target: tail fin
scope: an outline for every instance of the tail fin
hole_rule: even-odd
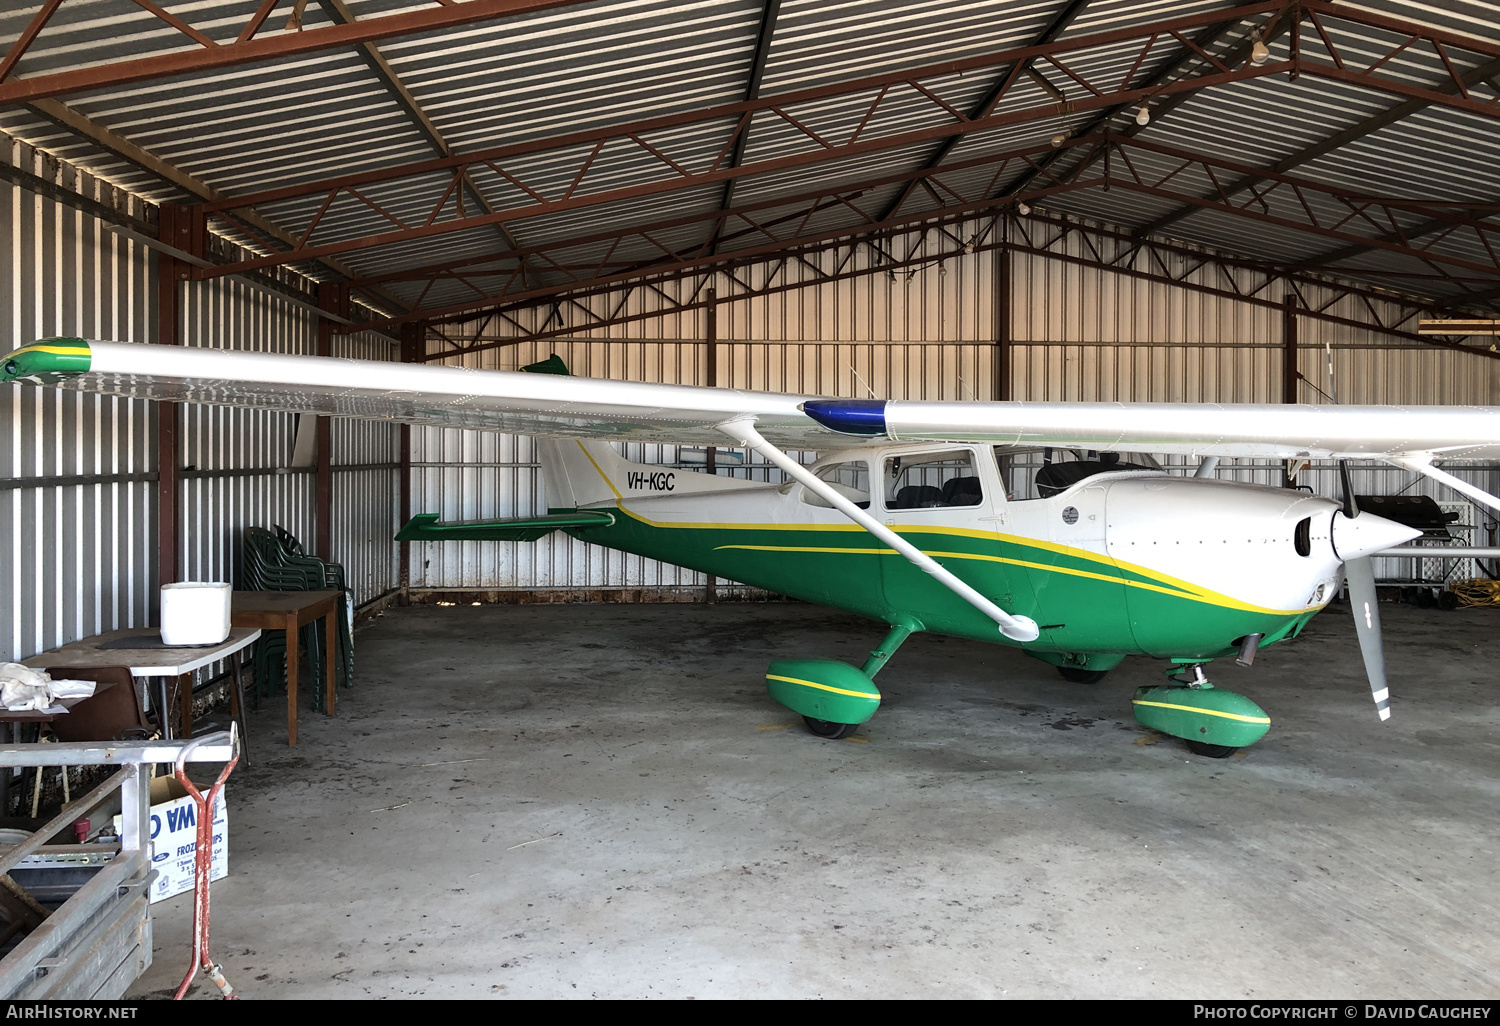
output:
[[[607,440],[537,437],[535,441],[542,470],[549,509],[577,509],[626,499],[772,487],[735,478],[722,477],[676,468],[631,462],[619,455]]]
[[[766,487],[736,479],[630,462],[621,457],[607,441],[538,437],[534,440],[542,469],[549,510],[575,509],[632,498]],[[525,372],[570,375],[567,366],[555,353],[546,360],[521,367]]]

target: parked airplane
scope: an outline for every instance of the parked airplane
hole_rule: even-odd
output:
[[[554,531],[883,620],[889,632],[862,667],[820,658],[777,661],[766,672],[769,693],[825,738],[843,737],[874,714],[881,698],[873,679],[911,633],[926,631],[1019,647],[1077,681],[1096,681],[1131,653],[1167,661],[1171,679],[1134,693],[1137,720],[1187,742],[1198,753],[1221,758],[1263,737],[1271,721],[1250,699],[1210,684],[1202,667],[1230,655],[1248,665],[1259,648],[1293,637],[1333,598],[1345,576],[1373,697],[1382,720],[1389,712],[1371,557],[1421,533],[1358,509],[1347,485],[1341,502],[1301,492],[1218,481],[1211,476],[1220,456],[1381,459],[1424,474],[1500,511],[1500,499],[1435,467],[1433,459],[1494,459],[1500,455],[1500,409],[1044,403],[943,403],[834,399],[506,372],[49,338],[9,354],[0,378],[111,394],[536,434],[549,502],[547,515],[444,525],[432,514],[415,517],[398,538],[531,540]],[[628,462],[606,440],[747,446],[786,472],[779,486]],[[1166,473],[1145,452],[1197,455],[1202,461],[1191,479]],[[822,454],[809,468],[787,455],[787,447]]]

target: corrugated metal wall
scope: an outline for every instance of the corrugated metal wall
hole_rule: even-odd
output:
[[[8,542],[0,551],[5,659],[16,659],[106,630],[150,624],[156,583],[156,413],[154,404],[18,386],[0,389],[0,413],[7,435],[0,454],[0,523]],[[0,221],[9,244],[0,247],[0,301],[10,313],[0,337],[3,352],[49,334],[145,343],[156,341],[156,256],[137,244],[108,230],[94,217],[10,183],[0,183]],[[181,413],[180,572],[185,580],[235,580],[239,533],[246,525],[282,524],[312,545],[315,477],[309,470],[288,470],[296,421],[292,415],[189,406]],[[358,600],[365,601],[395,587],[396,426],[381,424],[337,424],[333,433],[334,491],[334,558],[343,561]],[[304,309],[230,279],[181,286],[182,334],[187,345],[305,353],[315,349],[315,321]],[[6,143],[0,159],[62,187],[148,221],[149,205],[21,145]],[[337,355],[393,359],[394,343],[382,335],[336,336]]]
[[[5,489],[0,495],[0,518],[7,542],[0,554],[0,574],[5,578],[3,620],[7,657],[16,659],[79,637],[145,621],[151,603],[148,583],[155,562],[154,419],[146,403],[9,385],[0,396],[7,436],[0,462]],[[0,217],[8,244],[0,247],[0,302],[8,312],[0,342],[7,349],[49,334],[76,334],[141,342],[151,338],[156,291],[148,257],[136,244],[104,231],[97,220],[19,188],[0,183]],[[19,168],[52,178],[58,170],[19,145],[13,153],[0,152]],[[98,184],[79,175],[78,190],[95,196]],[[75,483],[31,484],[37,478],[83,479]],[[133,214],[144,216],[143,205],[128,199]]]
[[[353,590],[356,603],[364,603],[399,586],[399,545],[393,539],[400,526],[400,499],[399,426],[390,422],[336,420],[332,424],[332,559],[344,566],[346,583]],[[334,336],[333,356],[374,360],[392,360],[398,352],[395,341],[373,332]]]
[[[999,254],[982,249],[929,264],[718,304],[716,320],[718,386],[840,396],[984,400],[996,397],[996,282]],[[1018,251],[1011,257],[1010,380],[1013,400],[1277,402],[1281,397],[1282,312]],[[1318,388],[1303,384],[1302,402],[1327,402],[1317,388],[1345,403],[1500,404],[1500,363],[1306,317],[1299,319],[1300,372]],[[442,543],[413,545],[411,586],[441,589],[699,587],[700,574],[604,550],[554,534],[535,543]],[[525,515],[546,509],[543,488],[528,440],[453,430],[413,432],[413,511],[440,512],[445,519]],[[511,369],[559,354],[576,374],[624,380],[706,383],[705,314],[658,315],[562,338],[493,349],[450,360],[466,366]],[[1422,493],[1452,498],[1414,474],[1368,464],[1355,469],[1355,488],[1367,494]],[[537,323],[497,321],[445,334],[455,341],[512,337],[524,330],[556,329],[571,309],[565,305],[543,313]],[[665,304],[650,289],[586,299],[593,309],[647,315]],[[1121,242],[1075,229],[1057,251],[1074,256],[1114,255]],[[1280,464],[1226,463],[1220,476],[1280,484]],[[1301,478],[1323,494],[1338,493],[1336,468],[1315,466]],[[627,457],[669,464],[678,458],[672,446],[626,446]],[[1344,299],[1327,312],[1361,321],[1370,317],[1360,300]],[[736,271],[755,285],[771,274],[797,274],[796,264]],[[1186,274],[1187,281],[1224,288],[1221,272],[1212,268]],[[779,481],[780,473],[753,461],[737,474]],[[812,259],[827,274],[849,269],[832,252]],[[985,237],[987,221],[949,229],[956,238]],[[1472,468],[1455,471],[1493,489],[1493,470]],[[677,300],[702,283],[661,284],[660,289]],[[1335,296],[1313,287],[1303,298],[1318,309]],[[888,241],[888,252],[914,252],[918,238]],[[433,339],[430,352],[441,352],[449,343]],[[871,253],[857,249],[851,260],[871,260]],[[1253,285],[1246,274],[1236,284],[1247,292]],[[1330,387],[1325,345],[1335,370]]]

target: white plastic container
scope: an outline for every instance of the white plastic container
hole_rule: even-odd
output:
[[[164,644],[171,646],[211,645],[221,643],[229,636],[230,626],[231,584],[217,582],[183,582],[161,586],[161,634]]]

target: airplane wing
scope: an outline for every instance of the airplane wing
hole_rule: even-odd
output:
[[[1500,407],[1328,406],[1265,404],[954,402],[847,400],[816,400],[804,403],[805,413],[834,430],[899,440],[945,440],[1203,455],[1317,459],[1338,458],[1382,459],[1428,453],[1446,459],[1494,459],[1500,456]]]
[[[0,378],[106,394],[520,433],[693,444],[723,445],[722,423],[749,419],[767,440],[795,449],[830,449],[862,437],[1060,446],[1233,457],[1383,459],[1415,470],[1434,459],[1500,460],[1500,408],[1040,402],[940,402],[837,399],[682,385],[668,385],[537,374],[67,338],[44,340],[13,351],[0,366]]]
[[[560,375],[466,369],[454,367],[63,338],[53,338],[14,350],[0,366],[0,378],[119,396],[319,414],[424,425],[570,437],[601,437],[614,440],[723,445],[726,439],[714,426],[734,417],[753,415],[767,436],[794,448],[811,449],[840,443],[838,433],[811,420],[798,407],[810,397],[691,386],[625,382]]]

